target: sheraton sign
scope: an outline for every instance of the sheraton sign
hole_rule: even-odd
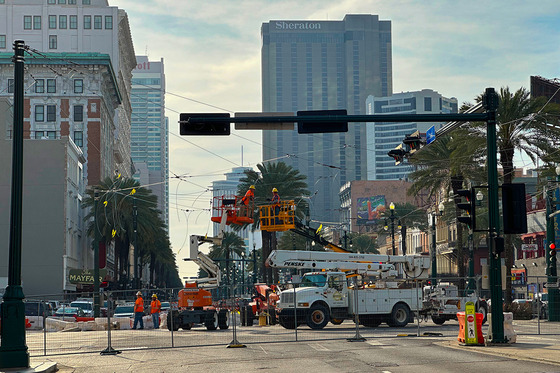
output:
[[[93,269],[70,269],[69,274],[69,282],[75,284],[88,284],[93,285],[94,281]],[[107,269],[99,269],[99,282],[103,282],[104,279],[107,275]]]
[[[275,21],[275,26],[276,30],[320,30],[321,28],[321,24],[316,22],[293,22],[277,21],[276,23]]]

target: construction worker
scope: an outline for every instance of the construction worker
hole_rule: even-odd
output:
[[[274,206],[275,224],[280,224],[280,221],[278,217],[280,210],[280,197],[278,193],[278,191],[276,187],[275,186],[272,190],[273,195],[271,201]]]
[[[137,327],[138,322],[140,325],[139,329],[144,329],[143,319],[144,313],[144,302],[142,296],[142,294],[139,290],[136,295],[137,295],[137,298],[135,302],[134,309],[134,315],[135,315],[133,327],[132,329],[136,329]]]
[[[244,196],[241,200],[241,216],[248,216],[252,215],[252,211],[249,207],[249,203],[252,203],[254,199],[254,194],[255,186],[251,185]]]
[[[153,294],[151,303],[150,307],[150,311],[152,318],[154,329],[159,329],[159,317],[161,309],[161,303],[158,299],[156,294]]]

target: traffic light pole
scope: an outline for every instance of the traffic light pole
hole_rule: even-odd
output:
[[[22,252],[22,211],[23,189],[23,152],[24,96],[24,54],[25,46],[23,40],[16,40],[13,45],[14,51],[14,93],[13,116],[12,165],[11,209],[8,272],[8,285],[2,299],[1,322],[0,368],[29,368],[30,359],[26,344],[25,323],[25,306],[23,300],[25,298],[21,284]]]
[[[552,183],[547,182],[546,193],[546,215],[547,219],[546,234],[546,268],[548,292],[548,321],[560,321],[560,292],[557,283],[558,279],[557,274],[557,263],[555,241],[555,234],[554,217],[549,216],[553,213],[553,202],[559,202],[553,200],[554,193],[550,190]]]
[[[499,103],[499,97],[493,88],[487,88],[483,97],[483,105],[487,113],[487,153],[488,175],[489,215],[489,274],[491,298],[492,309],[491,314],[492,316],[491,343],[506,343],[507,341],[504,336],[503,317],[502,285],[501,270],[501,260],[499,246],[500,229],[499,220],[499,208],[497,159],[496,113]]]

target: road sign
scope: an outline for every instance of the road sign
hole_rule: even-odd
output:
[[[429,128],[426,133],[426,145],[428,145],[436,139],[436,135],[435,126],[433,126]]]
[[[556,282],[546,282],[548,283],[543,283],[543,287],[550,289],[555,289],[559,288],[559,284]]]
[[[536,244],[523,244],[521,245],[522,251],[530,252],[537,251],[538,251],[538,245]]]
[[[294,130],[295,126],[295,122],[270,122],[270,117],[289,117],[295,114],[292,112],[246,112],[236,112],[235,115],[236,118],[242,117],[243,118],[251,118],[268,117],[268,121],[261,121],[263,122],[255,121],[247,122],[235,123],[235,129],[238,130]]]

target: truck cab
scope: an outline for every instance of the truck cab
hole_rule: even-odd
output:
[[[280,293],[280,300],[278,304],[279,323],[286,328],[294,328],[296,323],[299,325],[305,323],[313,329],[322,329],[328,322],[332,320],[336,323],[338,319],[343,319],[347,317],[348,311],[348,290],[346,277],[344,272],[312,272],[304,275],[300,284],[293,284],[294,288],[285,290]]]

